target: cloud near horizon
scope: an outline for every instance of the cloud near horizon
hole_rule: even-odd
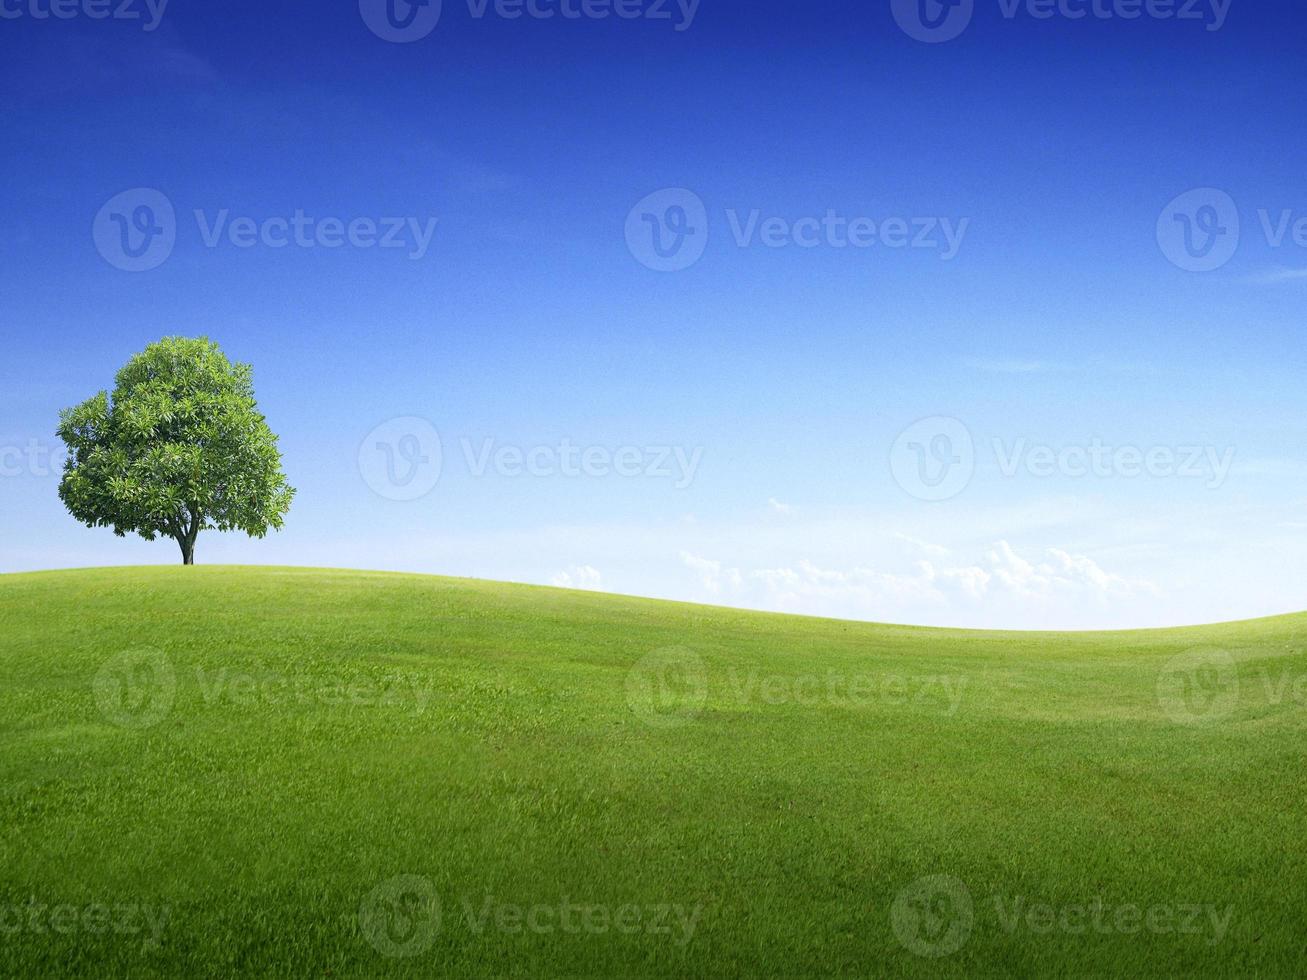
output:
[[[553,575],[550,580],[550,584],[560,588],[593,591],[599,591],[603,589],[601,572],[589,565],[583,565],[570,567]]]
[[[1106,600],[1160,595],[1155,584],[1110,573],[1091,558],[1055,548],[1046,549],[1042,560],[1031,561],[1016,552],[1008,542],[1000,540],[990,548],[981,562],[965,565],[950,565],[920,558],[909,573],[894,573],[863,566],[844,569],[824,568],[806,558],[789,566],[743,569],[688,552],[681,552],[682,565],[693,572],[706,598],[725,599],[790,612],[807,612],[816,609],[857,608],[872,619],[893,618],[893,611],[908,606],[933,606],[942,610],[958,604],[974,607],[982,603],[1020,601],[1061,605],[1067,600],[1100,604]]]

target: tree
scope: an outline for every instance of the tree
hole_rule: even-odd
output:
[[[232,364],[217,345],[205,338],[168,337],[146,348],[117,373],[112,397],[103,391],[76,407],[62,411],[58,433],[69,450],[58,494],[73,517],[90,527],[109,526],[121,537],[132,531],[150,542],[163,535],[177,540],[185,565],[193,565],[196,539],[201,530],[242,531],[257,539],[282,526],[295,492],[286,482],[276,438],[256,406],[250,364]]]

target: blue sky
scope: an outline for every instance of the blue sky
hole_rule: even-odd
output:
[[[388,41],[385,4],[134,3],[101,20],[95,0],[71,0],[57,19],[45,0],[4,0],[0,31],[6,174],[0,189],[0,570],[175,561],[174,548],[82,528],[62,511],[48,455],[59,410],[104,389],[129,355],[164,334],[208,335],[255,368],[256,386],[299,494],[285,531],[266,540],[202,536],[198,561],[390,568],[559,584],[806,613],[953,625],[1089,628],[1206,621],[1307,608],[1302,312],[1307,295],[1305,143],[1307,12],[1292,2],[975,1],[952,10],[923,1],[958,37],[932,36],[914,3],[623,2],[630,17],[597,18],[577,0],[537,0],[537,16],[468,0],[389,11],[430,33]],[[168,229],[147,244],[131,225],[144,201]],[[653,232],[668,249],[684,214],[692,230],[661,272]],[[141,272],[122,248],[122,225],[147,251]]]

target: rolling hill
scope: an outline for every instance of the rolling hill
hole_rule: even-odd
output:
[[[0,575],[0,975],[763,975],[1044,973],[1301,975],[1307,952],[1307,616],[1191,629],[1105,634],[968,633],[799,618],[523,586],[394,574],[273,568],[165,567]]]

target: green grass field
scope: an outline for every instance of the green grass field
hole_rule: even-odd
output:
[[[967,633],[816,620],[463,580],[316,570],[182,567],[0,575],[0,975],[556,976],[967,975],[978,973],[1302,975],[1307,963],[1307,616],[1195,629],[1107,634]]]

